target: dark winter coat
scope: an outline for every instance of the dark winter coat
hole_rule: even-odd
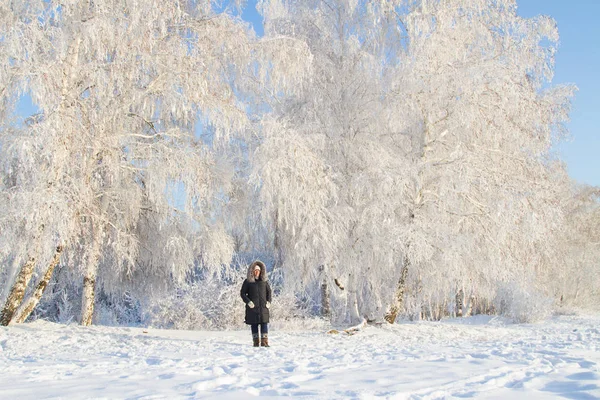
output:
[[[267,302],[271,303],[271,289],[267,277],[265,265],[261,261],[256,261],[249,266],[247,277],[243,283],[240,293],[243,300],[246,304],[245,311],[245,324],[269,323],[269,308],[267,308]],[[258,279],[254,279],[253,270],[257,264],[262,269]],[[247,306],[251,300],[254,304],[254,309]]]

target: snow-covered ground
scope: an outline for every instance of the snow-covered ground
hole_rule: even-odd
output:
[[[177,331],[131,328],[65,326],[41,321],[0,329],[0,398],[17,400],[51,398],[80,399],[98,398],[157,399],[279,397],[317,398],[321,399],[354,398],[434,399],[441,398],[549,399],[554,398],[583,399],[600,399],[600,315],[588,316],[559,316],[538,324],[514,325],[497,318],[479,317],[439,322],[400,323],[393,326],[369,327],[353,335],[334,335],[319,331],[297,331],[271,330],[271,348],[253,348],[249,331]]]

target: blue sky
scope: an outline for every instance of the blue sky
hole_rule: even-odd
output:
[[[569,140],[558,145],[555,149],[559,158],[565,162],[570,176],[578,182],[600,186],[600,110],[600,24],[597,20],[600,16],[600,0],[517,0],[519,15],[529,18],[539,15],[549,15],[557,21],[560,37],[560,43],[555,66],[555,74],[552,84],[575,83],[579,89],[574,98],[571,116],[571,121],[568,125],[571,135]],[[242,18],[253,23],[258,34],[262,36],[262,27],[255,9],[256,0],[248,0],[248,6],[244,11]]]
[[[560,144],[557,148],[560,158],[566,162],[570,176],[579,182],[600,186],[600,130],[599,126],[600,108],[600,25],[598,21],[600,14],[600,0],[517,0],[519,14],[524,17],[530,17],[538,15],[549,15],[557,21],[560,37],[560,44],[556,58],[554,84],[575,83],[579,89],[574,98],[569,127],[571,134],[570,141]]]

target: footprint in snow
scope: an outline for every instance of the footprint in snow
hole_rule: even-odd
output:
[[[161,360],[157,358],[148,358],[144,361],[146,361],[146,364],[151,365],[157,365],[161,364]]]
[[[591,368],[595,366],[596,366],[596,364],[595,362],[587,361],[582,361],[578,363],[580,367],[585,368]]]
[[[575,380],[587,380],[599,382],[600,380],[600,375],[596,373],[592,372],[583,372],[579,373],[576,373],[565,377],[568,379]]]

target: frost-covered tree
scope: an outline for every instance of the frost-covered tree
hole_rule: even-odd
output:
[[[265,37],[254,38],[248,27],[213,1],[174,0],[138,2],[131,0],[68,1],[22,0],[0,5],[0,209],[0,276],[6,304],[1,321],[22,320],[43,291],[59,260],[70,269],[60,276],[83,276],[82,324],[91,323],[96,286],[106,293],[124,291],[145,296],[184,278],[194,265],[207,268],[197,275],[226,271],[229,292],[234,269],[218,269],[236,254],[241,258],[268,251],[288,286],[332,314],[333,321],[353,322],[363,318],[394,320],[398,314],[430,318],[495,309],[523,320],[550,296],[575,305],[595,296],[597,198],[592,189],[573,192],[563,166],[552,157],[551,146],[564,135],[573,87],[550,85],[559,33],[550,17],[520,18],[515,0],[266,0],[258,2],[265,18]],[[21,121],[16,117],[15,103],[29,97],[39,112]],[[561,287],[554,278],[577,277]],[[219,279],[210,279],[211,290],[219,291]],[[34,289],[25,290],[33,276],[39,278]],[[34,297],[17,309],[27,291]]]
[[[394,87],[398,95],[396,118],[398,128],[405,133],[412,167],[408,172],[411,176],[410,195],[406,200],[411,213],[404,238],[410,263],[409,277],[417,293],[413,293],[420,311],[424,304],[438,307],[460,290],[467,299],[492,296],[499,282],[513,282],[528,286],[540,271],[550,268],[551,240],[562,220],[558,201],[563,180],[562,166],[550,160],[550,148],[563,134],[573,88],[568,86],[544,87],[551,80],[558,33],[554,21],[547,17],[525,19],[517,16],[515,0],[493,2],[473,0],[455,2],[423,0],[401,19],[407,35],[407,56],[399,66]]]
[[[598,308],[600,302],[600,188],[584,185],[573,185],[566,191],[563,203],[566,222],[556,248],[556,255],[561,268],[555,270],[548,278],[548,285],[562,307],[581,307]]]
[[[24,1],[1,4],[0,75],[3,117],[9,115],[8,103],[26,93],[39,111],[17,130],[7,117],[3,119],[1,145],[3,170],[7,177],[2,188],[2,204],[7,211],[1,220],[3,263],[11,262],[10,278],[33,259],[43,268],[49,263],[57,246],[65,247],[65,263],[78,269],[83,276],[82,324],[92,323],[95,283],[100,272],[107,287],[129,277],[137,270],[144,279],[181,279],[199,257],[206,267],[230,262],[234,244],[223,227],[224,214],[216,211],[225,200],[230,183],[225,160],[215,149],[248,127],[248,114],[238,96],[267,80],[280,83],[280,91],[293,84],[294,72],[302,69],[303,48],[299,47],[279,58],[277,43],[267,48],[254,41],[248,27],[224,12],[216,13],[212,1]],[[289,65],[285,82],[276,68],[279,64]],[[210,130],[210,142],[196,132]],[[274,67],[267,73],[266,63]]]
[[[305,41],[313,54],[313,75],[296,97],[276,97],[272,103],[273,112],[264,124],[264,139],[255,158],[256,173],[260,178],[265,220],[270,221],[283,259],[287,282],[306,286],[317,277],[326,304],[330,295],[335,319],[353,321],[363,317],[379,318],[391,297],[389,280],[396,281],[402,258],[396,230],[400,216],[396,203],[402,194],[406,158],[402,157],[394,133],[390,131],[386,109],[390,80],[390,68],[404,50],[397,29],[397,21],[385,2],[311,1],[274,1],[262,1],[262,8],[265,18],[265,36],[286,35]]]
[[[342,317],[380,318],[386,311],[389,322],[403,309],[418,317],[424,310],[429,318],[436,318],[454,309],[457,298],[461,304],[459,313],[468,313],[476,299],[492,301],[499,286],[514,284],[518,291],[541,283],[537,278],[553,269],[552,240],[561,225],[562,216],[558,201],[564,180],[562,166],[551,159],[550,148],[563,133],[573,87],[545,87],[551,80],[558,33],[554,22],[545,16],[527,20],[517,15],[515,1],[462,0],[458,1],[263,1],[266,35],[283,33],[306,41],[314,55],[314,75],[301,96],[276,99],[257,159],[266,219],[274,222],[274,236],[281,234],[287,273],[297,282],[309,280],[321,271],[344,287],[347,297],[336,305]]]

